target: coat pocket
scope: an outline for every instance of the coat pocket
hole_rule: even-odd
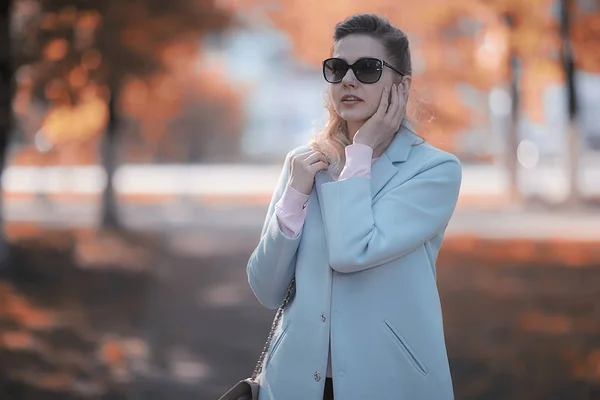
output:
[[[265,366],[269,364],[273,356],[276,352],[280,344],[287,333],[290,327],[291,323],[292,322],[288,320],[286,324],[280,334],[276,337],[274,342],[269,350],[267,356],[266,362]]]
[[[428,372],[427,368],[423,362],[422,362],[408,343],[398,332],[394,327],[387,319],[383,321],[385,330],[387,331],[403,353],[405,354],[418,372],[425,376]]]

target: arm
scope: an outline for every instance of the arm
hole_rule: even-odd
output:
[[[420,173],[387,193],[373,206],[369,179],[357,178],[323,184],[321,188],[325,223],[331,268],[341,273],[349,273],[375,267],[404,256],[439,233],[446,227],[456,206],[462,175],[460,163],[455,159],[443,161]]]
[[[293,188],[288,184],[281,198],[275,206],[275,211],[281,231],[288,237],[293,238],[299,236],[305,220],[306,214],[306,205],[310,196],[299,192]]]
[[[306,205],[310,196],[299,192],[293,188],[288,183],[282,197],[275,206],[275,210],[280,228],[287,236],[293,238],[299,235],[302,229],[306,215]],[[344,180],[353,177],[370,177],[371,172],[373,149],[367,145],[359,144],[350,145],[345,148],[346,158],[346,162],[338,180]]]
[[[369,178],[371,177],[371,173],[373,150],[371,147],[363,144],[354,144],[346,146],[345,151],[346,159],[344,167],[341,172],[338,181],[342,181],[354,177],[364,177]]]
[[[283,299],[286,290],[295,272],[295,265],[296,253],[300,240],[301,235],[294,237],[287,236],[280,228],[275,211],[275,206],[280,199],[286,187],[290,169],[291,153],[289,153],[286,158],[277,186],[270,203],[258,245],[250,257],[247,266],[247,273],[250,286],[253,292],[261,304],[267,308],[272,309],[278,308]]]

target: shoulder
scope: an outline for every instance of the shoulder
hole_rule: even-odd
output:
[[[459,159],[453,154],[449,152],[441,150],[428,142],[419,139],[413,146],[408,161],[412,163],[416,171],[416,175],[427,172],[430,175],[444,175],[455,181],[461,182],[462,178],[462,165]]]
[[[291,158],[299,154],[307,152],[311,150],[310,146],[308,145],[303,145],[298,147],[297,147],[289,152],[288,153],[286,158]]]
[[[412,148],[410,155],[409,160],[423,165],[424,168],[432,167],[439,164],[449,163],[461,166],[460,160],[452,153],[439,149],[432,144],[422,139],[418,138]]]

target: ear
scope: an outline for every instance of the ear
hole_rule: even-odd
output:
[[[411,86],[412,80],[412,76],[408,75],[404,75],[401,80],[399,86],[402,90],[403,93],[407,94],[409,91]]]

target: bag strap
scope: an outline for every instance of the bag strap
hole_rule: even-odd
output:
[[[266,342],[255,367],[252,375],[250,379],[255,382],[259,374],[262,372],[263,364],[265,358],[271,343],[272,339],[283,314],[285,308],[291,299],[293,293],[295,288],[295,277],[293,277],[288,287],[281,305],[278,309],[275,316],[269,333]]]

